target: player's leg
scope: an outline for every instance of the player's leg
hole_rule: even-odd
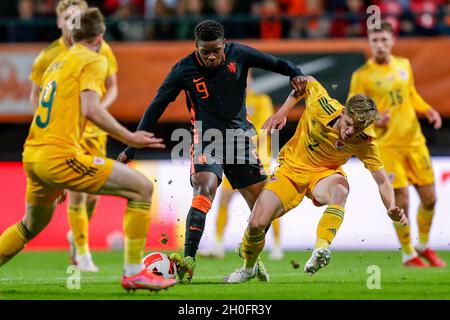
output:
[[[103,186],[99,189],[98,194],[118,196],[128,199],[124,217],[124,234],[125,238],[124,249],[124,276],[122,280],[122,286],[126,289],[149,289],[156,290],[166,288],[176,283],[176,281],[155,276],[142,267],[142,260],[150,224],[150,213],[151,199],[153,191],[153,185],[143,174],[121,163],[114,162],[112,170]]]
[[[69,194],[68,217],[70,229],[67,235],[70,245],[70,259],[72,264],[77,265],[80,269],[80,271],[87,272],[98,272],[99,270],[97,266],[93,262],[89,246],[89,217],[87,211],[87,202],[88,194],[80,192],[70,191]]]
[[[43,230],[47,226],[51,219],[55,208],[55,204],[45,205],[35,205],[27,204],[26,214],[24,216],[20,221],[6,229],[0,236],[0,266],[6,263],[23,249],[25,245]]]
[[[280,223],[280,219],[276,219],[271,223],[271,228],[273,232],[273,237],[274,241],[273,246],[271,250],[269,255],[269,259],[275,261],[282,260],[284,255],[283,250],[281,246],[281,239],[280,230],[281,228]]]
[[[225,251],[223,242],[223,238],[225,229],[228,219],[228,206],[231,200],[234,191],[233,190],[227,179],[224,179],[222,183],[222,188],[220,197],[219,201],[219,205],[216,222],[216,245],[211,255],[215,257],[223,259],[225,255]]]
[[[345,209],[345,205],[349,191],[349,186],[346,178],[342,174],[334,173],[323,178],[318,181],[313,188],[312,195],[317,203],[327,206],[318,224],[316,234],[316,242],[311,256],[305,265],[304,271],[310,275],[314,274],[321,268],[325,266],[329,263],[331,256],[329,246],[335,237],[343,221]]]
[[[422,186],[416,186],[416,189],[420,198],[420,203],[417,215],[417,219],[419,234],[419,242],[416,248],[417,251],[420,256],[428,260],[431,266],[436,267],[445,267],[446,265],[444,261],[440,259],[436,253],[429,246],[429,236],[435,209],[436,200],[436,196],[435,183]]]
[[[225,283],[235,283],[247,281],[255,277],[259,267],[257,263],[259,255],[263,250],[265,243],[266,230],[273,220],[281,216],[285,213],[283,204],[279,197],[271,190],[263,190],[254,205],[250,218],[249,223],[245,231],[242,243],[242,255],[244,259],[244,264],[242,268],[235,271],[225,278]]]

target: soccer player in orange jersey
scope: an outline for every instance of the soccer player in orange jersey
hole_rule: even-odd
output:
[[[405,225],[407,221],[402,209],[396,206],[393,189],[383,168],[383,164],[377,147],[375,134],[371,126],[377,115],[377,110],[372,98],[359,94],[351,98],[344,107],[336,100],[330,97],[321,84],[312,77],[308,77],[305,92],[292,92],[280,110],[268,119],[263,127],[270,130],[284,127],[288,113],[304,95],[306,108],[302,115],[294,135],[281,150],[278,157],[279,164],[256,201],[242,242],[241,255],[244,259],[244,266],[225,278],[225,283],[236,283],[250,280],[257,275],[257,260],[265,244],[265,229],[275,219],[279,218],[300,204],[306,194],[317,206],[327,206],[317,227],[317,236],[313,252],[304,269],[305,273],[311,276],[330,262],[331,254],[329,247],[336,235],[343,221],[349,186],[342,166],[354,155],[360,159],[371,173],[377,185],[383,202],[391,219]]]
[[[419,232],[419,244],[414,248],[411,242],[410,229],[409,225],[404,226],[393,223],[403,250],[403,264],[408,267],[425,267],[429,266],[419,258],[424,257],[432,267],[442,267],[446,265],[429,246],[429,235],[435,208],[436,195],[433,170],[429,152],[416,113],[422,114],[426,116],[435,129],[440,129],[442,122],[439,113],[423,100],[415,88],[413,72],[409,59],[392,55],[391,52],[394,45],[394,38],[391,25],[383,21],[378,29],[372,29],[368,31],[369,45],[373,56],[361,67],[353,73],[349,94],[349,98],[358,93],[363,93],[373,98],[378,107],[380,117],[375,123],[375,128],[382,158],[387,172],[392,181],[395,191],[396,203],[408,213],[409,209],[409,202],[408,185],[413,184],[420,198],[420,204],[417,215],[417,220]]]

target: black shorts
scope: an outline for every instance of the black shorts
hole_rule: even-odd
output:
[[[233,189],[241,189],[262,181],[266,181],[267,177],[263,165],[260,160],[252,140],[247,140],[244,147],[240,148],[236,146],[230,150],[226,150],[226,147],[223,148],[223,152],[216,153],[217,150],[208,151],[206,144],[202,148],[196,147],[193,143],[191,150],[191,175],[196,173],[205,171],[214,173],[217,177],[219,186],[222,180],[222,175],[224,172]]]

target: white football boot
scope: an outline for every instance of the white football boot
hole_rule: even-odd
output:
[[[92,257],[90,253],[82,255],[76,257],[77,266],[80,270],[82,272],[99,272],[99,268],[95,265],[92,259]]]
[[[318,249],[314,249],[310,258],[306,263],[304,268],[304,272],[311,276],[317,272],[320,269],[324,267],[329,264],[331,257],[331,251],[327,248],[316,248]]]
[[[226,277],[224,280],[225,283],[239,283],[248,281],[254,278],[255,278],[256,274],[257,274],[258,264],[256,263],[252,271],[251,272],[244,268],[239,269],[235,271]]]
[[[269,259],[274,261],[278,261],[283,259],[284,255],[282,248],[278,245],[274,245],[271,250],[269,255]]]

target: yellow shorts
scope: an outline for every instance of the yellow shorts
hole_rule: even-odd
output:
[[[106,157],[106,153],[107,137],[106,135],[99,135],[97,136],[89,137],[83,136],[80,142],[82,148],[87,154],[99,157]]]
[[[69,158],[65,158],[44,162],[32,162],[24,163],[24,167],[27,177],[27,183],[26,200],[28,204],[35,205],[51,205],[59,196],[63,194],[64,189],[67,189],[80,192],[97,193],[106,182],[112,171],[114,162],[112,159],[93,156],[79,153],[75,156]]]
[[[314,169],[310,168],[306,168],[301,172],[295,171],[295,172],[285,165],[281,165],[276,168],[274,172],[265,186],[264,189],[270,190],[276,194],[280,199],[286,212],[298,206],[303,199],[305,195],[312,200],[316,206],[321,206],[321,204],[313,198],[312,193],[316,185],[320,180],[336,173],[346,177],[346,175],[341,167],[337,169],[318,168]]]
[[[401,149],[380,147],[380,151],[386,172],[392,183],[394,189],[405,188],[411,184],[419,186],[422,186],[434,183],[434,175],[432,167],[430,155],[427,146],[424,144],[418,147]]]

